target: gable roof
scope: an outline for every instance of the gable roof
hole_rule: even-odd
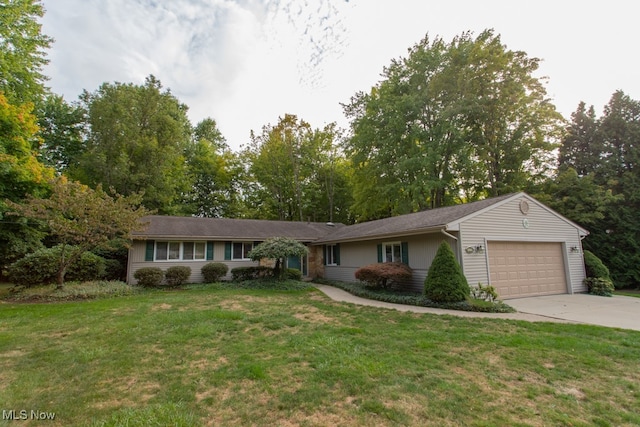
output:
[[[587,231],[562,216],[524,193],[520,192],[508,194],[470,203],[427,210],[419,212],[357,224],[340,228],[320,239],[315,243],[334,243],[348,241],[363,240],[440,231],[453,230],[458,230],[459,223],[463,221],[515,198],[525,197],[578,229],[586,236]]]
[[[344,224],[332,224],[312,222],[300,222],[241,219],[188,217],[151,215],[144,217],[140,220],[148,224],[147,228],[143,231],[132,233],[134,239],[160,239],[165,238],[180,239],[254,240],[262,240],[272,237],[287,237],[306,242],[314,241],[337,229],[344,227]]]
[[[509,194],[475,202],[439,208],[361,223],[339,229],[321,239],[318,243],[324,243],[382,237],[387,236],[427,232],[445,228],[447,224],[489,207],[514,196],[514,194]]]

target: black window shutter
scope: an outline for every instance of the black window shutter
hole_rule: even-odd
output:
[[[327,265],[328,251],[329,246],[327,245],[323,245],[323,265]]]
[[[147,240],[146,242],[145,261],[153,261],[154,259],[154,255],[155,241],[153,240]]]
[[[213,260],[214,248],[214,242],[212,241],[207,241],[206,248],[206,260]]]
[[[226,242],[225,243],[225,250],[224,259],[227,260],[231,260],[232,246],[232,242],[228,241]]]
[[[334,261],[336,265],[340,265],[340,245],[339,243],[335,245],[335,259]]]
[[[377,253],[378,261],[379,263],[383,262],[382,245],[383,244],[378,244],[377,247]]]

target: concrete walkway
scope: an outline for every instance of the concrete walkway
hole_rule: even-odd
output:
[[[484,313],[455,310],[450,310],[391,303],[367,299],[355,296],[341,289],[326,285],[314,284],[314,286],[333,300],[352,304],[390,309],[404,312],[427,313],[441,315],[449,315],[461,317],[476,318],[488,318],[501,319],[520,320],[534,322],[578,323],[580,322],[549,316],[519,312],[515,313]]]

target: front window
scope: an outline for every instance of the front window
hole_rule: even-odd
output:
[[[253,248],[253,242],[233,242],[232,260],[248,260],[249,258],[248,254]]]
[[[205,242],[183,242],[183,255],[182,260],[205,260],[206,248]]]
[[[400,242],[394,242],[390,243],[384,243],[384,257],[383,262],[402,262],[402,250]]]
[[[197,242],[161,241],[155,244],[155,261],[180,260],[206,260],[206,242]]]
[[[326,256],[327,257],[326,262],[327,265],[337,265],[338,263],[338,249],[337,245],[327,245]]]

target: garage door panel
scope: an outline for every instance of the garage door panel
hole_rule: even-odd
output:
[[[502,298],[510,298],[539,295],[546,295],[567,293],[566,281],[563,256],[561,243],[539,242],[488,242],[488,253],[491,276],[491,283]]]

